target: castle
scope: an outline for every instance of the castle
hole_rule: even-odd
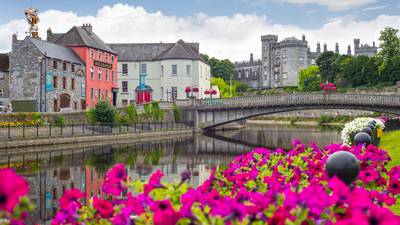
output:
[[[329,51],[326,42],[323,46],[323,50],[321,52],[321,45],[318,41],[315,53],[311,51],[305,36],[304,34],[301,40],[294,37],[290,37],[278,42],[278,35],[261,35],[262,49],[261,60],[254,60],[251,53],[249,61],[237,62],[235,64],[235,79],[247,85],[252,88],[257,89],[276,88],[290,86],[297,86],[298,80],[298,74],[300,70],[315,64],[318,57],[324,52]],[[373,46],[369,46],[368,44],[360,45],[360,39],[354,39],[354,56],[366,55],[370,57],[376,54],[378,49],[373,41]],[[339,55],[339,44],[336,42],[334,52]],[[351,51],[351,47],[349,44],[347,51],[347,55],[352,55]]]

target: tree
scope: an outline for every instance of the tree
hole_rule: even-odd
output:
[[[228,59],[226,59],[220,60],[213,57],[210,58],[209,56],[205,54],[201,54],[201,57],[209,64],[212,77],[218,77],[222,78],[226,81],[229,81],[232,75],[233,76],[234,74],[234,64]]]
[[[400,72],[399,74],[400,68],[400,55],[397,55],[397,56],[384,60],[384,62],[380,65],[379,69],[379,73],[380,81],[381,85],[393,85],[398,81],[400,81]]]
[[[352,87],[356,87],[362,85],[366,85],[368,80],[365,76],[368,73],[365,73],[364,69],[367,65],[369,61],[369,57],[367,56],[359,56],[350,60],[346,60],[346,64],[344,65],[343,72],[343,78],[348,81],[349,81]]]
[[[316,61],[316,63],[319,67],[320,69],[321,79],[325,81],[334,82],[337,78],[337,76],[341,69],[340,65],[340,61],[338,61],[339,55],[331,51],[328,51],[321,54]]]
[[[303,92],[312,91],[316,91],[320,90],[320,86],[319,86],[322,81],[320,74],[320,70],[318,66],[313,65],[308,68],[304,69],[302,69],[299,73],[298,89]]]
[[[378,54],[381,58],[385,59],[389,59],[395,56],[400,55],[400,40],[398,36],[397,37],[398,30],[394,28],[390,27],[387,27],[382,31],[381,32],[379,40],[381,41],[380,47],[379,45],[380,50]]]
[[[115,109],[111,106],[109,102],[103,101],[99,101],[96,105],[93,111],[95,119],[95,121],[102,123],[110,123],[114,122],[115,114]]]

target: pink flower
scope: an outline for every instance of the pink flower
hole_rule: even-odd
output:
[[[369,168],[360,171],[359,179],[365,183],[369,183],[375,181],[379,178],[379,172],[374,168]]]
[[[400,179],[390,179],[389,184],[388,191],[393,194],[393,195],[398,194],[400,193]]]
[[[112,217],[113,213],[114,213],[114,209],[112,203],[106,200],[98,199],[100,198],[95,197],[93,200],[93,206],[103,218],[108,218]]]
[[[126,169],[125,168],[124,164],[117,164],[107,172],[103,180],[102,189],[103,192],[107,194],[115,195],[119,195],[126,189],[124,185],[127,181]]]
[[[66,190],[63,196],[62,196],[59,201],[61,209],[62,208],[70,209],[70,205],[72,204],[76,204],[78,206],[76,207],[81,207],[81,203],[78,200],[84,197],[84,193],[83,193],[78,189],[72,189],[70,190]]]
[[[164,200],[162,201],[156,201],[150,206],[150,210],[154,212],[153,220],[155,225],[175,225],[176,223],[179,219],[180,218],[179,213],[174,210],[170,201],[168,200]]]
[[[23,177],[20,176],[10,169],[1,169],[0,172],[0,210],[7,210],[8,212],[12,212],[14,208],[19,202],[21,197],[27,195],[29,190],[28,184]]]
[[[161,179],[164,175],[160,170],[157,170],[156,172],[152,174],[147,184],[145,184],[144,189],[144,193],[146,194],[150,193],[153,189],[162,187],[164,186],[160,183]]]

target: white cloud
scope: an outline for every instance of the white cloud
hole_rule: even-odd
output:
[[[328,9],[336,11],[337,10],[344,10],[352,8],[354,8],[365,5],[375,2],[375,0],[279,0],[277,1],[287,2],[295,4],[318,4],[327,7]]]
[[[41,37],[45,37],[47,28],[51,27],[54,32],[66,32],[71,26],[91,23],[96,34],[108,43],[137,42],[175,42],[181,38],[188,42],[199,42],[201,52],[220,58],[228,58],[235,61],[247,59],[250,53],[254,53],[257,58],[261,56],[261,47],[260,36],[266,34],[278,34],[280,40],[289,36],[295,36],[299,38],[305,34],[313,51],[317,42],[328,43],[328,48],[333,50],[336,42],[340,44],[341,51],[346,53],[347,45],[352,43],[353,38],[361,38],[361,42],[371,43],[379,38],[379,32],[386,26],[400,27],[400,16],[389,16],[383,15],[368,21],[358,21],[351,17],[333,18],[318,29],[303,29],[298,26],[277,24],[268,20],[266,16],[261,16],[254,14],[235,14],[231,16],[210,16],[201,13],[186,17],[167,16],[160,12],[149,13],[143,8],[120,4],[105,6],[99,10],[95,16],[88,16],[82,17],[72,12],[64,12],[53,10],[47,11],[40,14],[40,31]],[[24,19],[11,21],[0,26],[0,52],[10,51],[12,33],[18,31],[20,40],[25,36],[24,32],[28,27]]]

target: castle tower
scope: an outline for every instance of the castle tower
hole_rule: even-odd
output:
[[[335,53],[338,54],[339,54],[339,45],[337,42],[335,45]]]
[[[305,34],[303,34],[302,37],[302,41],[305,42],[306,40]]]
[[[360,47],[360,39],[354,39],[354,55],[357,55],[358,51]]]
[[[316,50],[317,54],[320,54],[321,52],[321,47],[320,42],[317,42],[317,49]]]
[[[323,52],[327,52],[328,51],[327,48],[327,43],[324,43],[323,50]]]
[[[266,87],[271,88],[272,84],[271,83],[273,74],[272,73],[273,68],[272,67],[272,62],[273,48],[276,44],[278,40],[278,36],[276,35],[263,35],[262,37],[261,35],[262,49],[262,63],[263,77],[262,86]]]
[[[351,45],[348,45],[347,51],[347,55],[350,56],[352,55],[351,50]]]
[[[251,53],[250,56],[250,63],[253,63],[253,53]]]

